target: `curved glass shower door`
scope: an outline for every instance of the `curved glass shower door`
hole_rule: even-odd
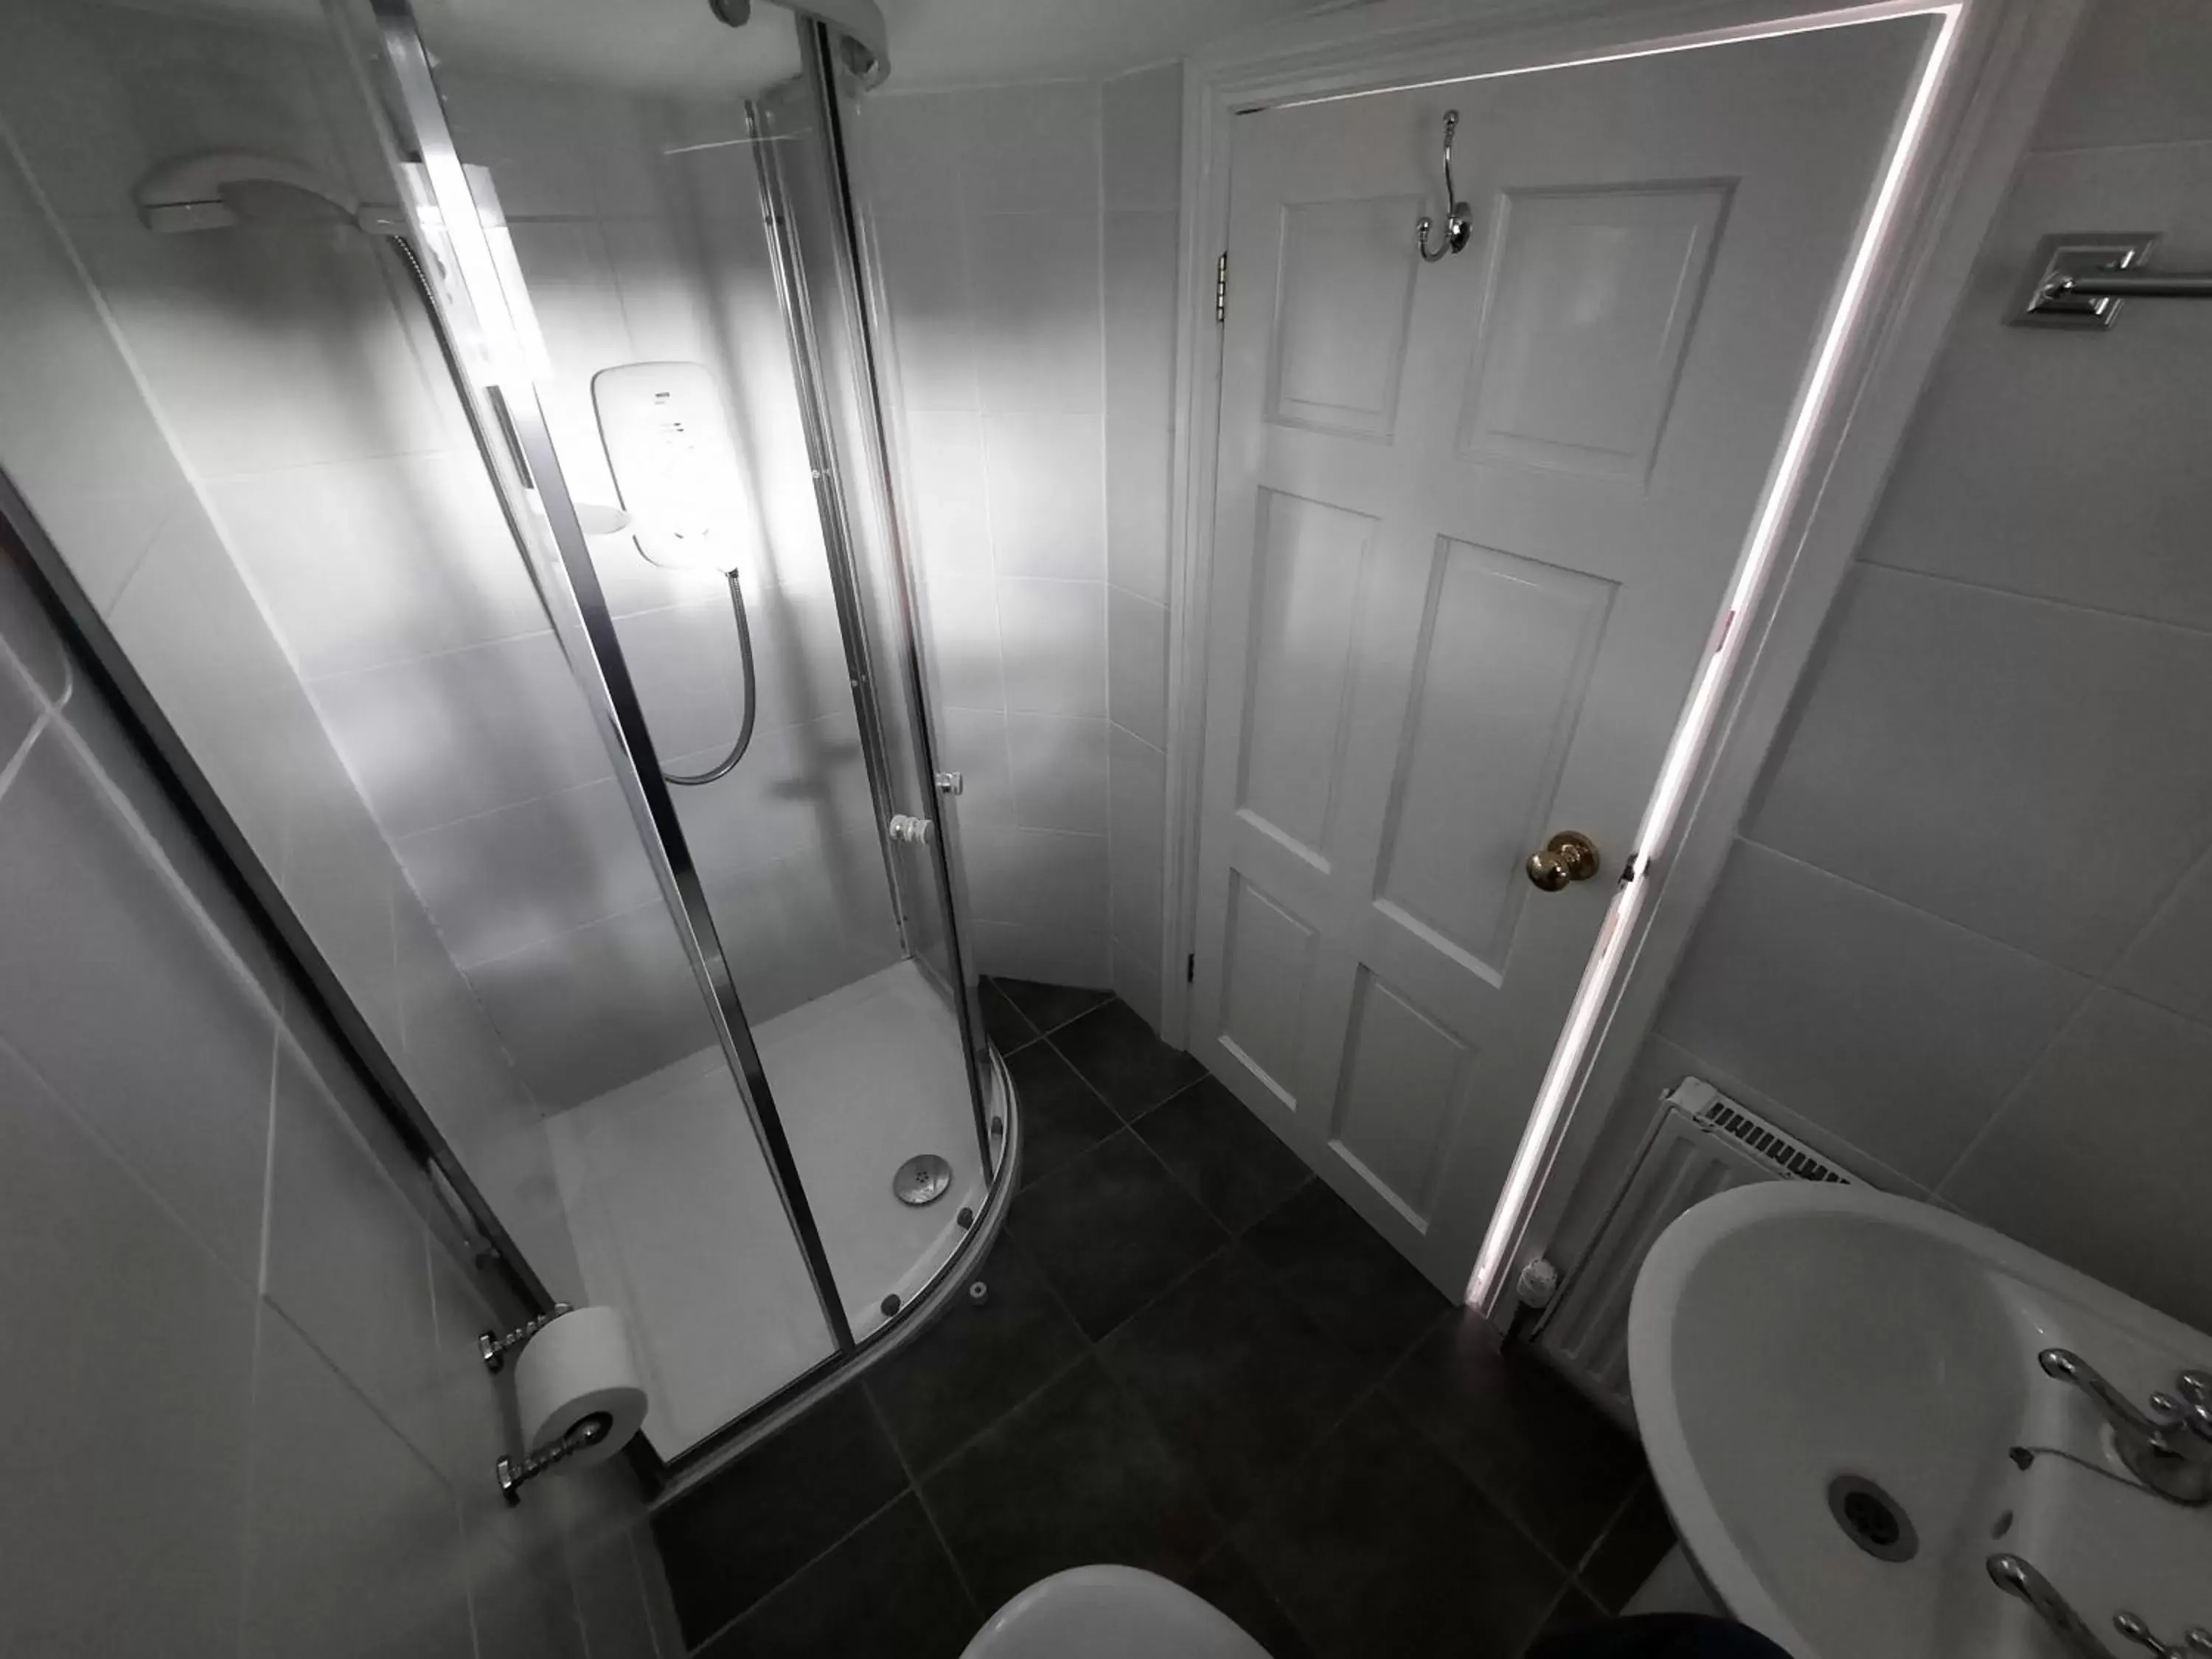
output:
[[[498,1246],[549,1296],[627,1309],[651,1390],[650,1443],[672,1458],[826,1379],[889,1335],[996,1222],[1018,1124],[982,1042],[962,950],[903,580],[881,469],[822,41],[776,9],[732,30],[699,0],[566,9],[512,28],[489,13],[425,44],[400,0],[332,0],[332,33],[189,4],[12,0],[0,22],[0,467],[27,501],[87,630],[127,665],[359,1024],[349,1036],[435,1135],[441,1166]]]
[[[723,1324],[698,1355],[697,1278],[742,1254],[743,1224],[705,1194],[672,1214],[665,1194],[712,1170],[731,1125],[750,1117],[825,1294],[840,1346],[866,1342],[939,1276],[978,1218],[1005,1139],[959,946],[904,588],[887,508],[820,43],[790,15],[771,9],[735,28],[697,0],[665,0],[570,25],[579,34],[419,36],[396,0],[379,0],[377,43],[425,239],[445,238],[448,308],[484,339],[524,503],[543,510],[552,551],[541,578],[580,678],[605,684],[606,718],[630,764],[630,805],[721,1026],[715,1043],[665,1030],[641,997],[635,1030],[583,1038],[557,1023],[522,1064],[548,1108],[554,1155],[588,1293],[640,1308],[645,1343],[667,1381],[730,1395],[744,1338]],[[551,61],[569,78],[517,79],[506,64]],[[543,964],[555,988],[580,973],[568,950]]]

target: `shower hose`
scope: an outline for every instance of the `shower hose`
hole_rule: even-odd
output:
[[[681,774],[663,769],[665,781],[675,786],[691,787],[711,783],[726,775],[738,764],[749,747],[755,728],[757,704],[757,678],[747,613],[737,572],[732,571],[726,576],[736,629],[742,675],[744,705],[739,728],[732,746],[717,763],[707,770],[695,774]]]

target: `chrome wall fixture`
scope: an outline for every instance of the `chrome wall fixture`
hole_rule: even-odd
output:
[[[1432,263],[1465,249],[1473,228],[1469,204],[1457,198],[1452,172],[1453,143],[1460,113],[1455,110],[1450,110],[1443,117],[1442,164],[1448,213],[1445,223],[1445,242],[1431,250],[1428,240],[1433,222],[1431,216],[1423,214],[1416,226],[1416,243],[1423,260]]]
[[[556,1302],[550,1310],[504,1334],[498,1334],[488,1329],[480,1334],[478,1349],[480,1357],[488,1370],[495,1373],[503,1368],[507,1352],[527,1341],[554,1320],[574,1310],[570,1304]]]
[[[2014,325],[2082,330],[2110,330],[2126,299],[2212,299],[2212,271],[2166,273],[2143,268],[2158,239],[2155,233],[2085,233],[2047,235],[2039,242],[2030,266],[2030,275],[2007,320]]]

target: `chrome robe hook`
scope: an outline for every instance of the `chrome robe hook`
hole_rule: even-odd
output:
[[[1471,216],[1468,203],[1457,198],[1452,175],[1452,146],[1460,113],[1455,110],[1446,112],[1443,122],[1443,164],[1445,198],[1449,205],[1445,224],[1446,237],[1443,245],[1431,250],[1428,240],[1433,221],[1431,216],[1422,215],[1416,227],[1417,246],[1424,261],[1433,263],[1465,247],[1471,234]]]

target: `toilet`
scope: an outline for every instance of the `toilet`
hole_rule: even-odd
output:
[[[1269,1656],[1235,1623],[1198,1596],[1150,1572],[1120,1565],[1096,1565],[1070,1569],[1044,1578],[1017,1595],[994,1614],[963,1651],[963,1659],[1269,1659]]]

